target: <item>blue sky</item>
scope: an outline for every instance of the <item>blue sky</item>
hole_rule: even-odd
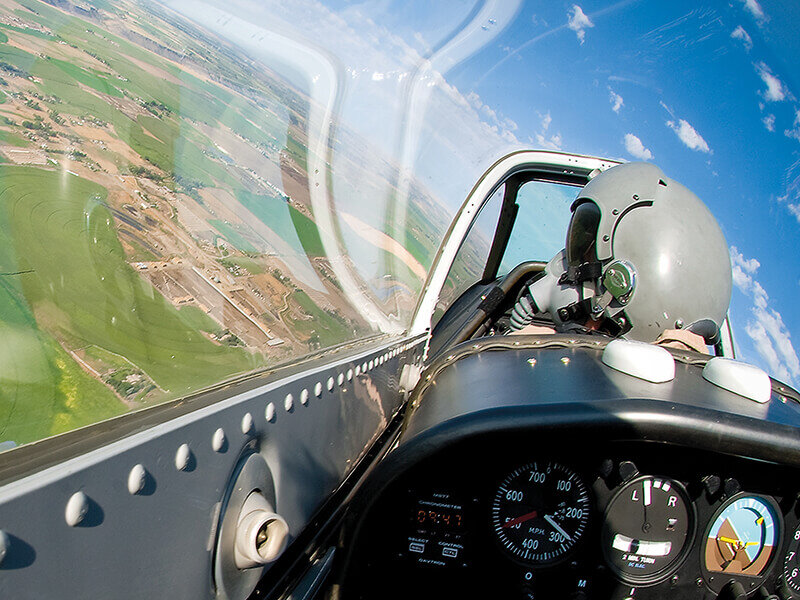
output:
[[[272,0],[258,2],[266,26],[311,40],[337,78],[337,117],[385,152],[395,163],[412,168],[420,181],[451,209],[459,204],[485,169],[506,152],[520,147],[554,149],[626,160],[649,160],[699,195],[717,216],[731,249],[735,285],[730,309],[739,356],[796,387],[800,384],[800,363],[795,345],[800,338],[800,315],[794,310],[800,287],[800,84],[798,72],[800,9],[797,4],[760,0],[730,0],[726,3],[622,1],[528,2],[517,0],[426,2],[419,0],[298,0],[290,5]],[[379,216],[382,197],[371,192],[368,199],[339,194],[334,201],[344,209],[367,202]],[[383,201],[387,207],[397,197],[388,189]],[[425,114],[421,124],[406,115]]]
[[[800,368],[790,334],[800,331],[800,319],[794,309],[800,286],[800,212],[798,206],[798,122],[796,41],[792,31],[798,22],[797,15],[778,11],[778,6],[736,0],[727,6],[671,3],[628,2],[604,9],[600,4],[525,7],[507,34],[507,46],[513,50],[529,39],[567,23],[566,28],[519,51],[522,60],[509,59],[501,64],[504,47],[485,52],[495,71],[511,73],[520,62],[539,65],[526,77],[518,78],[517,95],[499,93],[481,82],[474,89],[486,103],[515,115],[520,131],[532,131],[529,142],[553,141],[566,150],[656,162],[669,175],[690,187],[708,204],[720,222],[732,251],[735,284],[731,310],[734,332],[742,357],[767,369],[771,374],[796,385],[800,380]],[[550,116],[547,131],[541,115]]]
[[[614,3],[537,2],[524,4],[504,32],[474,56],[444,75],[463,95],[476,94],[523,145],[652,162],[697,193],[707,203],[720,222],[731,249],[735,283],[730,313],[740,357],[797,386],[800,381],[800,369],[794,339],[800,339],[800,315],[794,310],[800,287],[800,98],[797,58],[800,48],[796,34],[800,13],[796,5],[737,0],[724,4],[700,4],[693,2],[654,3],[642,0]]]

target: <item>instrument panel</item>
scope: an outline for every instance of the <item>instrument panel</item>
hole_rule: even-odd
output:
[[[393,581],[392,589],[381,587],[381,597],[476,597],[605,599],[682,598],[717,598],[800,599],[800,522],[797,503],[800,481],[792,471],[778,465],[660,443],[636,442],[598,442],[577,451],[574,447],[560,452],[535,450],[532,444],[507,438],[460,444],[416,465],[386,489],[363,520],[355,561],[376,574],[375,581]],[[365,583],[357,597],[374,597]]]

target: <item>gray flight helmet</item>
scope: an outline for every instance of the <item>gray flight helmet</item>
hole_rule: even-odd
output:
[[[574,220],[579,212],[595,214],[596,235],[594,241],[597,263],[589,271],[595,284],[594,308],[603,316],[616,322],[630,339],[653,342],[663,330],[685,327],[710,320],[717,328],[721,327],[730,303],[732,278],[728,247],[718,223],[703,202],[683,185],[665,176],[661,169],[648,163],[627,163],[612,168],[596,176],[582,190],[572,207]],[[589,201],[599,207],[599,222],[593,207],[577,208]],[[570,233],[567,240],[567,249],[571,246]]]

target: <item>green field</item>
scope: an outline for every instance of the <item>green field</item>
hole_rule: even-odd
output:
[[[282,198],[278,198],[274,196],[252,194],[243,190],[238,190],[235,195],[241,203],[260,220],[267,225],[282,239],[290,245],[296,253],[311,256],[324,256],[325,252],[315,223]]]
[[[307,158],[308,152],[306,148],[290,135],[287,135],[286,142],[286,150],[292,157],[302,170],[307,172],[308,168],[307,163]]]
[[[24,15],[52,29],[55,35],[82,48],[88,48],[123,79],[70,62],[51,57],[43,58],[10,46],[0,47],[0,59],[40,79],[39,89],[42,95],[58,97],[57,109],[60,113],[79,117],[89,115],[97,122],[103,123],[143,158],[190,191],[199,187],[222,187],[231,191],[291,245],[298,238],[301,244],[296,250],[312,256],[324,255],[317,229],[313,221],[295,209],[276,204],[270,196],[256,196],[244,191],[240,182],[231,170],[204,153],[213,143],[190,122],[206,123],[215,127],[223,125],[259,145],[271,147],[277,139],[285,138],[285,124],[279,119],[265,118],[264,109],[221,87],[188,74],[167,61],[121,38],[71,17],[33,0],[21,0],[37,13]],[[133,98],[158,103],[157,115],[141,115],[134,121],[93,91],[114,98]],[[286,140],[287,150],[301,166],[305,164],[306,149],[290,136]],[[170,81],[150,73],[133,62],[129,58],[148,63],[169,73],[177,80]],[[265,105],[279,105],[268,90],[262,89]],[[236,75],[233,63],[227,64],[219,64],[232,77]],[[42,36],[35,31],[20,29],[21,34]],[[172,182],[168,179],[164,183],[172,188]]]
[[[83,371],[42,328],[51,332],[70,348],[82,348],[93,345],[123,356],[155,380],[168,397],[177,397],[258,366],[259,358],[239,349],[216,345],[197,330],[208,330],[210,319],[175,309],[127,264],[109,209],[104,205],[105,188],[72,175],[35,168],[0,166],[0,273],[29,271],[23,275],[1,276],[0,325],[4,330],[5,350],[15,359],[4,364],[0,388],[0,439],[31,440],[120,413],[124,408],[110,391]]]
[[[36,31],[9,25],[5,24],[0,24],[0,28],[4,29],[8,31],[12,31],[21,33],[42,39],[50,40],[54,38],[44,33]],[[8,37],[4,34],[2,34],[4,39],[2,41],[3,43],[8,41]]]
[[[15,327],[4,320],[0,324],[0,334],[3,340],[3,349],[0,353],[0,440],[12,440],[18,443],[30,442],[106,419],[124,412],[126,408],[108,388],[85,372],[53,338],[37,328],[30,312],[21,304],[16,307],[19,316],[25,316],[30,320],[21,327]],[[4,285],[0,295],[0,310],[4,310],[4,317],[10,317],[9,311],[15,312],[7,289]]]
[[[219,324],[210,317],[198,307],[189,305],[190,306],[184,306],[178,309],[178,314],[181,319],[191,330],[204,331],[211,334],[218,335],[223,331]]]
[[[240,227],[218,219],[211,219],[207,222],[214,227],[221,235],[226,240],[236,248],[242,252],[258,252],[258,249],[249,241],[244,237],[240,230]]]
[[[247,256],[243,257],[237,256],[233,256],[218,260],[219,263],[226,268],[233,266],[237,266],[245,269],[252,274],[260,274],[265,272],[265,267],[259,262],[254,259]]]
[[[310,336],[312,344],[316,343],[321,347],[331,346],[346,341],[352,337],[352,332],[342,319],[325,311],[316,305],[306,293],[300,290],[293,292],[292,297],[311,318],[307,319],[300,319],[289,316],[285,318],[293,325],[293,330],[301,334]]]
[[[160,58],[108,33],[100,37],[87,32],[85,23],[62,14],[38,3],[29,3],[41,13],[38,20],[58,33],[60,37],[75,41],[79,47],[91,47],[110,67],[127,81],[59,59],[50,57],[43,59],[31,53],[9,46],[0,47],[0,60],[16,67],[40,79],[39,89],[43,95],[58,97],[58,112],[78,116],[89,115],[113,128],[114,133],[142,157],[168,174],[204,187],[221,186],[234,190],[240,183],[218,162],[205,155],[201,148],[212,143],[193,127],[183,125],[185,119],[218,126],[221,122],[253,142],[268,144],[273,136],[280,134],[280,128],[272,122],[268,131],[253,124],[255,120],[264,121],[257,108],[241,98],[214,85],[187,74]],[[166,107],[168,114],[159,117],[142,115],[135,121],[90,90],[115,98],[133,97],[156,102]],[[129,60],[128,55],[172,73],[181,83],[167,81],[149,73]],[[27,35],[36,33],[29,30],[19,30]]]
[[[103,16],[86,21],[38,0],[16,0],[24,8],[1,6],[0,11],[49,28],[52,34],[0,24],[0,105],[0,145],[34,148],[59,164],[56,168],[11,166],[0,156],[0,350],[0,440],[28,442],[117,415],[135,406],[176,398],[264,365],[267,357],[236,345],[240,340],[195,306],[174,307],[128,263],[134,261],[169,260],[182,251],[167,243],[147,248],[130,228],[117,229],[106,199],[111,194],[115,210],[121,203],[150,206],[166,215],[173,196],[145,181],[188,195],[204,206],[209,223],[238,250],[221,251],[198,240],[198,249],[237,276],[237,267],[258,275],[269,262],[260,256],[269,246],[246,225],[228,223],[203,191],[226,190],[300,256],[326,256],[315,221],[279,194],[263,191],[255,152],[239,165],[220,152],[206,126],[250,144],[268,161],[289,157],[302,169],[307,169],[308,151],[302,142],[308,101],[290,86],[199,31],[173,26],[173,15],[161,21],[158,7],[98,0],[85,1],[128,20],[107,23],[111,30],[125,27],[129,40],[104,29]],[[280,317],[297,334],[291,344],[308,338],[311,348],[331,346],[353,338],[361,324],[320,307],[288,277],[291,305]],[[391,232],[427,268],[435,250],[422,213],[409,215],[407,231]],[[371,245],[363,255],[375,255],[377,276],[390,272],[416,292],[422,284],[395,256]],[[72,160],[81,162],[75,170],[91,169],[108,189],[65,171]],[[134,201],[120,197],[130,193],[128,174],[137,177],[141,196]],[[147,215],[147,227],[169,236],[173,230]],[[395,288],[390,281],[378,291],[388,297]],[[137,31],[148,31],[153,40],[142,41]],[[126,144],[142,161],[108,138]]]
[[[121,98],[124,94],[109,80],[107,76],[96,71],[82,68],[72,63],[57,59],[51,57],[50,61],[75,81],[99,92],[114,97]]]
[[[25,147],[30,145],[29,141],[15,133],[3,130],[0,129],[0,144],[9,145],[17,147]]]
[[[425,214],[422,207],[414,202],[409,202],[407,220],[405,227],[405,239],[401,240],[408,251],[428,270],[438,249],[438,245],[444,234],[444,231],[436,231],[430,216]],[[415,236],[415,231],[419,232],[420,239]]]
[[[0,440],[12,440],[18,443],[29,442],[95,422],[122,413],[126,408],[110,390],[83,370],[52,336],[40,329],[24,293],[25,282],[38,276],[36,272],[20,273],[32,269],[24,251],[20,252],[16,231],[17,214],[9,201],[12,195],[7,192],[7,168],[1,167],[0,172],[2,190],[0,194],[0,293],[0,415]]]

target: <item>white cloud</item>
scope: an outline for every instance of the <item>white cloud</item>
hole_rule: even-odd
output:
[[[711,153],[711,150],[704,138],[695,130],[693,126],[683,119],[679,119],[677,124],[675,121],[667,121],[666,125],[672,129],[678,136],[681,141],[690,149],[706,153]]]
[[[620,110],[624,105],[623,97],[609,88],[610,96],[610,101],[612,105],[612,109],[615,113],[619,113]]]
[[[569,29],[574,30],[581,45],[585,42],[585,29],[594,27],[594,24],[578,5],[573,5],[571,9],[568,13],[569,18],[568,23]]]
[[[624,142],[627,152],[635,158],[642,160],[651,160],[653,156],[652,152],[644,146],[640,139],[632,133],[627,133],[624,137]]]
[[[780,360],[771,340],[768,335],[766,330],[760,323],[749,321],[745,328],[747,334],[755,344],[756,350],[766,362],[769,367],[770,372],[783,381],[789,381],[788,372],[782,366]]]
[[[797,109],[795,115],[794,125],[793,129],[788,129],[783,132],[788,137],[796,139],[800,142],[800,109]]]
[[[754,307],[752,311],[756,319],[748,321],[745,330],[754,342],[756,349],[769,366],[771,373],[777,378],[787,383],[795,385],[795,380],[800,374],[800,361],[791,341],[791,337],[779,313],[769,308]]]
[[[760,24],[769,19],[764,12],[757,0],[741,0],[744,7]]]
[[[540,134],[536,134],[536,139],[537,143],[541,148],[546,149],[557,151],[562,150],[562,139],[560,134],[556,134],[549,137],[549,139],[546,135]]]
[[[472,91],[465,95],[460,94],[456,88],[452,88],[444,81],[439,85],[444,85],[449,92],[453,100],[459,103],[464,100],[466,105],[472,107],[479,117],[487,124],[493,132],[497,134],[503,139],[511,143],[520,143],[513,132],[518,129],[518,125],[512,120],[507,118],[503,118],[493,109],[482,101],[480,97],[476,92]]]
[[[733,31],[731,34],[731,38],[739,40],[742,42],[746,50],[751,50],[753,46],[752,39],[743,27],[739,24]]]
[[[775,131],[775,120],[776,118],[774,114],[768,114],[761,120],[768,131],[773,132]]]
[[[756,273],[762,264],[755,258],[747,259],[741,254],[735,246],[731,246],[730,251],[732,265],[739,268],[744,272],[751,275]]]
[[[535,135],[536,142],[542,149],[557,150],[561,150],[562,146],[562,138],[560,133],[552,134],[547,133],[552,122],[552,118],[549,112],[544,115],[540,115],[541,119],[541,131]]]
[[[752,278],[744,272],[742,268],[736,265],[733,265],[732,270],[732,278],[734,285],[744,293],[747,293],[752,286]]]
[[[755,65],[757,72],[767,87],[767,89],[761,93],[765,100],[770,101],[783,101],[787,96],[787,91],[784,85],[779,78],[773,75],[769,67],[765,63],[761,62]]]
[[[517,137],[510,131],[506,129],[503,129],[499,132],[502,139],[511,144],[517,145],[520,143]]]
[[[790,214],[795,217],[800,225],[800,158],[789,167],[784,177],[784,194],[777,198],[778,202],[785,205]],[[797,111],[795,123],[795,130],[785,132],[787,136],[800,138],[800,110]]]
[[[800,377],[800,361],[791,341],[791,336],[780,314],[769,306],[769,297],[765,289],[754,277],[761,265],[756,258],[747,259],[735,247],[731,247],[730,252],[732,268],[733,282],[740,291],[751,298],[753,302],[751,309],[752,318],[746,323],[745,331],[753,342],[757,351],[767,364],[771,373],[782,381],[795,385],[795,379]]]
[[[534,25],[538,26],[547,27],[549,26],[547,21],[541,17],[536,15],[537,14],[533,14],[531,20],[533,24]]]
[[[424,55],[430,51],[430,45],[424,37],[421,32],[415,32],[413,36],[414,41],[417,43],[417,50],[420,54]]]

